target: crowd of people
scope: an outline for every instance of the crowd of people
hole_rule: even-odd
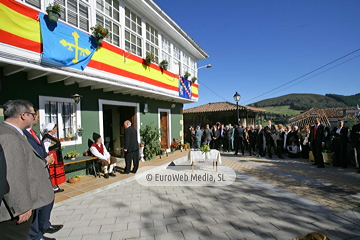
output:
[[[271,120],[268,120],[266,126],[258,125],[242,126],[240,121],[238,125],[233,126],[230,124],[225,125],[219,122],[215,124],[210,128],[208,124],[203,127],[199,125],[195,128],[191,125],[185,133],[185,141],[190,144],[191,148],[198,148],[207,143],[211,148],[226,152],[233,152],[237,156],[240,152],[243,156],[247,151],[250,156],[265,157],[266,153],[270,159],[274,153],[282,160],[285,156],[292,158],[309,158],[309,153],[311,150],[314,157],[315,165],[320,168],[325,167],[322,152],[325,151],[334,153],[334,159],[333,166],[347,168],[349,163],[348,150],[355,148],[356,158],[357,164],[360,164],[360,117],[357,124],[353,126],[351,131],[344,125],[344,121],[338,120],[337,127],[331,128],[322,124],[319,118],[315,118],[313,126],[304,126],[301,130],[296,126],[284,126],[281,124],[273,125]]]

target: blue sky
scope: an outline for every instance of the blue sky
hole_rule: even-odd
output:
[[[153,0],[161,8],[211,56],[207,59],[198,61],[198,67],[208,64],[212,64],[212,68],[208,69],[204,68],[199,69],[199,102],[185,105],[186,109],[211,102],[234,101],[233,96],[237,90],[241,96],[240,104],[245,105],[265,99],[293,93],[309,93],[322,94],[331,93],[345,95],[352,95],[360,92],[360,57],[350,59],[360,55],[360,50],[324,68],[279,89],[259,97],[265,93],[295,79],[360,48],[360,0],[271,0],[181,0],[177,1],[161,0]],[[333,66],[346,61],[347,62],[337,67]],[[332,67],[334,68],[323,73],[319,73]]]

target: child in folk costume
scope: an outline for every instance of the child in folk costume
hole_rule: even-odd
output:
[[[58,138],[54,137],[57,131],[57,125],[53,123],[49,123],[45,126],[44,131],[45,133],[42,140],[44,144],[45,149],[48,153],[49,155],[53,155],[53,156],[55,160],[53,164],[49,165],[49,171],[50,177],[54,192],[56,193],[65,191],[58,186],[66,181],[66,179],[61,148],[61,143]]]
[[[109,178],[109,176],[113,177],[117,176],[113,173],[113,170],[116,165],[116,158],[110,155],[106,148],[102,142],[102,138],[99,134],[95,133],[93,133],[93,137],[94,143],[91,145],[90,150],[93,155],[99,158],[99,163],[100,161],[102,165],[102,169],[104,173],[104,178]]]

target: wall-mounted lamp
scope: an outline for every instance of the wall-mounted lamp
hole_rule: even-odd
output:
[[[177,106],[174,104],[175,103],[171,104],[171,108],[173,108],[173,109]]]
[[[144,108],[143,112],[146,113],[148,112],[148,104],[146,103],[144,104]]]
[[[78,94],[75,94],[71,96],[77,105],[79,103],[82,96]]]

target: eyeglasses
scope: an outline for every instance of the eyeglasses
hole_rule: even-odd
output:
[[[36,114],[37,113],[25,112],[23,113],[30,114],[33,116],[33,117],[35,120]]]

